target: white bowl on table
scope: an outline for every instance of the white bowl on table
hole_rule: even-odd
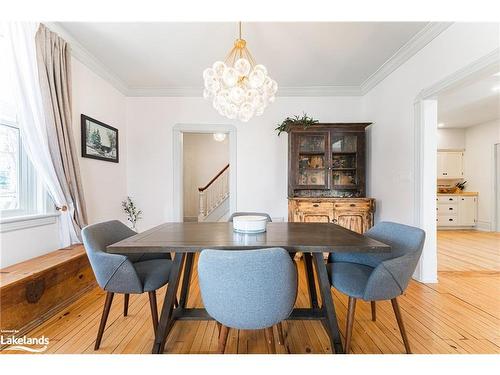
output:
[[[247,216],[238,216],[233,218],[233,231],[240,233],[261,233],[266,231],[267,217],[263,216],[255,215],[251,215]]]

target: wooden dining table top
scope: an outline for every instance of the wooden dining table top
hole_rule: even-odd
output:
[[[231,249],[238,250],[280,247],[292,252],[347,252],[380,253],[390,252],[390,246],[332,223],[304,223],[274,222],[268,223],[266,232],[252,234],[234,233],[232,223],[222,222],[176,222],[163,224],[108,246],[108,251],[112,253],[140,253],[175,252],[181,253],[192,252],[199,252],[205,249]]]

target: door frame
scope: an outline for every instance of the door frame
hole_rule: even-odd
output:
[[[486,74],[493,74],[497,72],[500,64],[500,49],[496,48],[495,50],[421,91],[414,100],[414,163],[413,168],[414,184],[413,188],[414,204],[414,225],[426,231],[426,239],[422,255],[413,277],[419,281],[426,283],[437,283],[437,232],[436,217],[437,139],[437,97],[444,92],[476,79]]]
[[[493,174],[492,205],[494,209],[492,216],[491,231],[495,231],[500,232],[500,202],[498,198],[500,194],[500,139],[493,144]]]
[[[172,171],[173,177],[173,200],[172,204],[173,210],[173,221],[183,222],[183,133],[223,133],[228,134],[229,148],[229,211],[231,213],[236,211],[237,193],[237,144],[236,127],[232,125],[210,124],[179,123],[173,126],[173,134],[172,138],[173,146],[173,167]]]

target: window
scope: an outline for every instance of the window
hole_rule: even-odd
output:
[[[36,175],[35,171],[23,147],[21,133],[18,127],[16,109],[12,87],[11,74],[9,74],[9,67],[7,59],[3,58],[0,61],[0,104],[0,214],[1,218],[19,217],[46,213],[48,205],[47,194]],[[0,29],[0,56],[6,56],[6,41]]]

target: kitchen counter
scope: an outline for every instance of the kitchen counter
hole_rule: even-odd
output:
[[[462,192],[460,193],[437,193],[438,196],[447,196],[451,195],[458,196],[477,196],[478,194],[478,192]]]

